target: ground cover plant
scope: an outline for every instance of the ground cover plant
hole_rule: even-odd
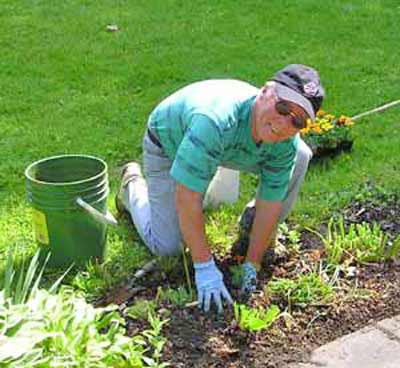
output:
[[[388,235],[385,234],[377,223],[370,225],[368,223],[352,224],[345,230],[343,218],[340,218],[336,223],[331,219],[328,224],[327,236],[321,236],[324,243],[327,255],[327,264],[334,266],[342,264],[350,265],[353,263],[368,263],[386,261],[396,256],[400,248],[400,236],[397,236],[393,243],[388,243]]]
[[[280,278],[274,278],[267,284],[266,288],[267,288],[266,292],[271,294],[271,296],[276,296],[286,298],[289,309],[291,309],[292,305],[306,306],[312,304],[323,304],[332,300],[335,294],[333,285],[325,280],[323,272],[315,272],[299,275],[296,279]]]
[[[40,289],[39,285],[47,260],[40,267],[38,251],[30,262],[29,267],[20,269],[18,277],[14,278],[17,273],[11,252],[9,255],[4,283],[0,285],[0,365],[11,367],[54,367],[58,366],[103,367],[115,366],[122,367],[164,367],[168,365],[160,362],[161,354],[166,340],[161,335],[161,328],[168,320],[161,320],[149,312],[147,316],[150,326],[134,337],[129,339],[125,333],[124,320],[115,307],[95,308],[71,288],[62,288],[60,292],[55,292],[63,277],[57,280],[49,290]]]
[[[109,207],[114,211],[113,197],[119,185],[119,167],[127,161],[141,158],[141,141],[148,114],[158,101],[185,84],[205,78],[239,78],[261,86],[271,73],[289,63],[298,62],[312,65],[319,69],[328,94],[323,109],[332,114],[351,116],[397,98],[399,79],[395,49],[398,42],[400,8],[395,0],[348,1],[335,0],[323,5],[317,0],[299,2],[251,1],[236,3],[225,0],[217,2],[148,1],[144,2],[106,1],[89,3],[81,0],[28,2],[20,0],[0,4],[2,26],[0,73],[3,87],[0,92],[0,151],[0,268],[5,272],[9,249],[13,248],[18,265],[24,255],[33,256],[36,251],[31,225],[31,213],[25,198],[24,169],[35,160],[62,153],[82,153],[95,155],[108,161],[111,184]],[[83,294],[87,302],[118,303],[119,333],[151,341],[142,332],[151,328],[148,313],[133,319],[123,312],[140,300],[157,301],[152,318],[163,316],[171,320],[161,328],[166,339],[161,359],[154,345],[148,352],[157,352],[154,362],[169,361],[173,367],[217,367],[262,366],[281,367],[290,362],[302,360],[310,349],[376,319],[399,313],[399,270],[394,259],[375,262],[354,262],[353,269],[341,270],[335,300],[323,306],[292,307],[290,317],[281,317],[265,330],[251,332],[239,329],[232,310],[227,311],[222,320],[200,314],[186,299],[183,291],[157,299],[157,288],[191,291],[182,268],[174,265],[167,271],[159,270],[125,288],[133,274],[151,259],[127,218],[120,218],[121,226],[108,232],[108,256],[103,264],[93,263],[86,268],[71,270],[62,282]],[[390,247],[400,232],[398,195],[400,186],[398,171],[398,136],[392,133],[400,130],[398,108],[359,120],[349,131],[356,136],[351,152],[322,160],[311,166],[288,226],[279,241],[287,247],[292,236],[290,252],[274,255],[274,262],[267,262],[260,278],[259,293],[245,304],[246,308],[267,309],[271,304],[270,297],[264,293],[264,285],[273,278],[295,280],[300,271],[306,274],[322,261],[326,262],[323,241],[304,227],[311,228],[326,238],[327,221],[335,211],[343,215],[345,233],[351,224],[378,223]],[[252,175],[242,175],[239,203],[208,213],[207,233],[235,297],[237,295],[230,269],[238,263],[229,252],[238,230],[237,219],[244,205],[254,196],[258,180]],[[46,269],[43,282],[53,283],[66,271]],[[274,296],[281,309],[288,305],[287,295]],[[368,179],[377,182],[374,190],[360,190]],[[48,298],[64,304],[66,297],[50,294]],[[391,192],[390,196],[376,195],[376,188]]]

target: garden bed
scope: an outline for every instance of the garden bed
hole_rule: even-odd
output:
[[[205,315],[195,307],[179,307],[170,303],[158,302],[157,313],[170,320],[162,332],[168,341],[164,349],[163,359],[171,363],[172,367],[284,367],[291,363],[305,361],[312,350],[343,335],[350,333],[371,323],[400,313],[400,267],[394,259],[387,262],[359,265],[351,268],[352,273],[336,275],[341,287],[337,290],[335,298],[328,302],[304,305],[289,305],[284,298],[271,297],[260,291],[246,302],[253,307],[268,305],[272,303],[279,306],[280,310],[289,312],[279,319],[268,329],[257,332],[250,332],[240,329],[231,309],[225,311],[223,316],[218,317],[214,314]],[[273,262],[267,260],[259,277],[259,286],[269,283],[273,277],[284,277],[292,280],[305,269],[316,267],[324,258],[323,244],[320,237],[304,229],[301,233],[300,247],[297,251],[285,253],[274,258]],[[378,222],[391,240],[398,236],[400,229],[400,221],[396,215],[400,209],[399,201],[393,196],[379,199],[363,198],[352,202],[343,212],[345,227],[353,223]],[[184,278],[182,272],[165,274],[159,270],[145,279],[146,288],[122,304],[121,309],[140,300],[153,300],[157,298],[157,286],[177,288]],[[228,256],[219,264],[224,273],[227,286],[235,299],[239,299],[238,292],[232,284],[231,267],[237,263],[237,258]],[[133,336],[141,331],[147,323],[145,320],[126,317],[129,335]],[[124,298],[118,298],[116,293],[106,301],[122,302]]]

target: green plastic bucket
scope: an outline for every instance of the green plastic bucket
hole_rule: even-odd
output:
[[[32,207],[32,218],[36,239],[42,249],[51,252],[49,263],[53,266],[63,266],[73,263],[81,265],[92,259],[102,261],[106,251],[106,242],[107,224],[117,225],[116,219],[107,211],[107,198],[109,191],[107,165],[103,160],[92,156],[82,155],[61,155],[43,159],[33,163],[24,171],[27,181],[28,200]]]

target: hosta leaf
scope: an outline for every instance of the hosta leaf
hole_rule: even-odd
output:
[[[269,325],[264,320],[260,319],[254,319],[256,318],[249,320],[247,326],[250,331],[258,331],[263,329],[267,327]]]
[[[22,356],[31,352],[37,343],[51,336],[53,334],[45,333],[41,333],[37,331],[33,331],[30,333],[21,334],[21,336],[15,336],[11,338],[10,337],[2,336],[0,338],[0,363],[10,359],[14,360]]]
[[[271,305],[266,314],[264,320],[270,322],[270,323],[274,322],[279,315],[280,314],[280,310],[278,306],[274,305]]]

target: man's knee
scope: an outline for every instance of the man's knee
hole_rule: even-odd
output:
[[[167,257],[171,256],[175,256],[179,255],[182,251],[181,245],[181,241],[180,237],[173,237],[173,239],[163,240],[153,240],[153,245],[151,248],[152,253],[157,256]]]

